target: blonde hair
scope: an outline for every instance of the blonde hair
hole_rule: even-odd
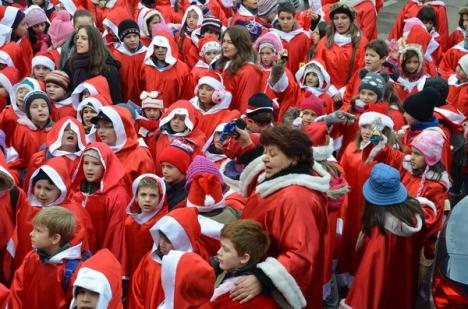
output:
[[[42,209],[34,218],[32,223],[36,226],[42,225],[48,228],[49,232],[49,237],[55,234],[59,234],[61,237],[61,241],[60,246],[70,241],[73,237],[75,233],[76,229],[76,221],[75,217],[71,211],[63,207],[57,206],[50,206]]]

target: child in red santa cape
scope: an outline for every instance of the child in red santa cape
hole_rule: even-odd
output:
[[[440,63],[439,70],[440,76],[447,80],[455,71],[459,61],[464,55],[468,54],[468,32],[465,32],[464,40],[461,41],[449,49],[445,52]]]
[[[363,227],[355,248],[363,253],[363,257],[347,297],[341,301],[340,308],[413,308],[415,304],[416,293],[418,284],[418,269],[422,246],[427,233],[433,228],[435,218],[438,212],[433,203],[426,200],[413,198],[400,181],[400,175],[397,170],[381,162],[373,167],[370,177],[363,186],[363,194],[365,198],[365,205],[363,217]],[[405,280],[401,278],[401,273],[405,273]]]
[[[73,192],[72,199],[87,211],[91,219],[95,240],[90,246],[91,252],[96,252],[100,249],[105,248],[109,249],[124,266],[126,259],[125,238],[124,234],[125,224],[125,210],[130,199],[124,184],[125,171],[119,160],[108,145],[101,143],[92,143],[84,150],[77,168],[74,173],[72,180],[72,188]]]
[[[90,96],[102,95],[110,104],[119,102],[113,102],[110,91],[109,85],[107,80],[103,75],[98,75],[87,80],[76,86],[71,95],[72,102],[75,109],[78,109],[78,106],[82,100]]]
[[[309,92],[305,92],[305,98],[300,105],[299,108],[290,108],[287,112],[283,123],[289,125],[299,128],[312,124],[317,118],[325,114],[325,102],[317,97],[313,94]]]
[[[161,23],[165,24],[165,20],[161,13],[157,10],[147,8],[142,6],[142,7],[135,11],[135,16],[134,20],[136,20],[140,30],[140,39],[144,46],[148,46],[151,42],[153,36],[152,33],[152,26]]]
[[[49,36],[47,33],[50,23],[44,10],[38,6],[33,4],[25,10],[26,17],[25,18],[28,28],[28,32],[29,34],[28,38],[32,47],[34,55],[35,53],[47,51],[51,45],[51,41]]]
[[[468,54],[460,58],[460,59],[454,73],[450,76],[448,80],[449,88],[449,93],[446,101],[458,110],[466,117],[468,116]]]
[[[144,91],[140,94],[141,108],[138,113],[135,120],[135,130],[139,137],[143,138],[143,139],[148,146],[151,142],[152,143],[151,139],[154,139],[154,135],[158,133],[159,121],[164,111],[164,102],[160,98],[160,94],[156,91],[152,91],[148,92]]]
[[[163,257],[167,255],[172,250],[180,250],[180,251],[197,253],[206,259],[210,258],[203,247],[201,247],[198,240],[201,234],[200,225],[197,220],[198,212],[195,208],[180,208],[172,211],[160,219],[150,230],[151,236],[154,242],[152,249],[142,258],[140,263],[134,273],[129,294],[129,301],[128,306],[135,309],[144,308],[156,308],[164,299],[164,295],[163,284],[161,278],[161,265]]]
[[[31,77],[41,81],[45,83],[45,78],[47,74],[56,69],[56,66],[51,54],[47,52],[38,52],[32,59],[32,66],[31,64],[32,72]]]
[[[203,13],[200,7],[196,5],[190,5],[186,10],[183,17],[180,30],[176,37],[177,46],[179,51],[179,59],[188,65],[189,68],[193,68],[198,60],[197,51],[197,47],[196,43],[192,39],[192,34],[195,29],[201,26],[204,18]]]
[[[123,43],[119,35],[119,28],[118,28],[122,21],[127,20],[132,18],[131,14],[127,7],[119,7],[111,11],[106,17],[103,21],[104,31],[102,35],[105,44],[110,53],[113,54],[116,49]]]
[[[119,106],[102,106],[97,116],[92,119],[92,123],[96,125],[96,131],[95,135],[96,141],[105,143],[110,147],[122,164],[126,174],[125,185],[130,194],[130,188],[133,180],[143,173],[154,173],[155,169],[153,161],[149,150],[146,145],[140,145],[138,139],[130,112],[126,108]]]
[[[121,279],[123,274],[122,267],[118,261],[108,249],[102,249],[80,265],[80,269],[77,272],[76,278],[73,283],[73,297],[69,309],[83,309],[87,308],[100,309],[123,309],[122,298],[122,283]]]
[[[423,22],[425,28],[432,38],[430,45],[429,50],[426,51],[426,57],[430,54],[434,63],[438,68],[439,64],[444,51],[448,48],[448,38],[444,42],[438,31],[438,27],[434,9],[430,7],[424,7],[418,12],[417,18]]]
[[[96,95],[94,96],[90,96],[83,99],[79,104],[77,108],[77,113],[76,117],[80,122],[83,126],[86,134],[86,140],[89,142],[94,141],[96,129],[94,124],[92,123],[92,119],[96,116],[100,110],[102,106],[111,105],[112,103],[108,101],[104,96],[100,95]]]
[[[158,308],[163,309],[167,309],[178,308],[182,309],[199,308],[211,308],[210,299],[213,293],[215,281],[215,277],[212,269],[209,263],[203,259],[196,253],[172,250],[162,258],[161,269],[161,282],[164,293],[164,299]]]
[[[18,70],[13,67],[8,67],[0,70],[0,111],[3,112],[8,105],[11,109],[11,102],[14,97],[14,93],[13,86],[20,81],[18,75],[19,74]],[[0,113],[0,123],[2,122],[1,117],[3,117],[3,113]]]
[[[458,25],[456,29],[451,33],[448,39],[446,46],[446,50],[454,46],[463,41],[465,37],[465,32],[467,28],[468,30],[468,6],[463,6],[465,7],[460,7],[458,11],[459,17]]]
[[[199,58],[197,63],[193,67],[191,71],[192,78],[194,83],[198,84],[199,79],[209,71],[209,66],[213,61],[221,52],[221,45],[218,39],[211,36],[207,36],[206,38],[201,38],[198,44]]]
[[[72,295],[71,280],[79,263],[82,259],[83,252],[80,244],[72,245],[71,241],[74,237],[76,229],[76,219],[72,212],[62,207],[55,207],[43,208],[32,220],[33,229],[29,232],[33,250],[25,258],[21,266],[16,272],[10,288],[9,308],[32,308],[39,303],[52,308],[59,308],[64,309],[68,308]]]
[[[213,308],[248,308],[257,306],[260,308],[279,308],[273,299],[272,293],[275,289],[275,278],[274,274],[267,272],[267,268],[266,263],[262,263],[262,259],[268,249],[270,242],[269,236],[259,223],[251,220],[239,220],[225,225],[221,231],[221,245],[216,256],[211,258],[211,262],[217,276],[215,288],[211,301]],[[263,279],[270,284],[262,291],[265,292],[250,299],[246,303],[241,303],[232,299],[230,293],[237,283],[243,280],[247,274],[248,275],[261,272],[265,275]]]
[[[140,89],[144,89],[147,91],[158,91],[161,95],[166,108],[170,106],[179,99],[188,99],[191,95],[188,93],[193,89],[190,74],[190,68],[182,61],[178,57],[179,52],[173,37],[168,32],[161,32],[156,34],[148,47],[143,64],[141,68],[140,79]]]
[[[129,278],[130,282],[133,274],[143,256],[150,251],[153,244],[153,241],[149,232],[150,228],[163,216],[167,214],[168,208],[166,197],[166,187],[164,180],[153,174],[143,174],[133,181],[132,187],[133,197],[127,208],[127,218],[125,222],[125,233],[127,248],[128,256],[126,273]]]
[[[258,10],[258,5],[257,1],[247,0],[242,0],[241,2],[240,0],[240,5],[236,12],[232,17],[230,21],[230,25],[236,25],[236,21],[255,21]]]
[[[223,84],[223,80],[220,74],[215,72],[207,72],[201,76],[195,89],[195,96],[190,101],[193,105],[201,114],[199,122],[197,126],[207,137],[211,136],[214,132],[215,128],[221,123],[226,123],[232,120],[240,117],[240,113],[236,110],[230,110],[229,107],[231,103],[232,95],[229,91],[226,90]]]
[[[54,121],[58,121],[64,117],[69,116],[74,117],[76,116],[76,112],[75,108],[72,104],[72,100],[69,95],[70,80],[68,75],[64,71],[54,70],[46,75],[45,80],[46,92],[50,99],[52,103],[52,110],[51,117]]]
[[[288,59],[286,65],[290,72],[295,73],[300,67],[300,63],[306,63],[308,59],[308,53],[312,44],[312,40],[309,33],[306,31],[297,23],[295,15],[296,10],[292,4],[288,2],[283,2],[278,5],[277,13],[278,18],[276,22],[274,22],[272,30],[281,40],[283,46],[288,52]]]
[[[301,93],[300,89],[295,81],[291,71],[286,67],[288,62],[283,58],[288,58],[288,51],[284,49],[280,39],[278,35],[272,32],[269,32],[259,37],[254,44],[254,48],[258,56],[258,65],[262,73],[262,78],[261,87],[266,94],[279,105],[279,109],[277,117],[278,121],[282,121],[285,113],[289,107],[297,105],[297,101],[300,99]]]

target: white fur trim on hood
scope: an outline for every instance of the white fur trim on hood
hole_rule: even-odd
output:
[[[359,118],[359,125],[360,127],[366,125],[371,125],[379,119],[385,127],[389,128],[389,129],[393,130],[394,124],[393,120],[388,116],[381,113],[370,111],[371,112],[366,112],[362,114]]]
[[[123,122],[119,113],[111,106],[102,106],[100,112],[101,112],[109,118],[112,122],[113,126],[116,136],[116,140],[115,145],[109,147],[113,150],[114,153],[118,153],[125,145],[127,141],[127,136],[125,128]]]
[[[184,115],[185,117],[184,123],[189,130],[190,132],[194,129],[194,125],[191,119],[190,118],[189,112],[187,109],[183,108],[174,108],[166,117],[162,118],[161,118],[159,127],[161,128],[162,127],[168,123],[173,119],[175,115]],[[175,135],[178,136],[180,135]]]
[[[411,226],[405,223],[389,213],[386,213],[385,216],[384,225],[385,229],[395,235],[402,237],[408,237],[413,235],[422,230],[422,219],[420,215],[415,215],[416,222],[416,226]]]
[[[104,6],[101,6],[99,0],[91,0],[92,3],[99,7],[101,7],[111,9],[114,7],[117,2],[117,0],[108,0],[106,1]]]
[[[81,258],[81,254],[82,252],[81,247],[82,243],[79,243],[79,244],[62,251],[51,257],[50,258],[50,259],[46,261],[46,264],[55,264],[53,265],[63,264],[65,258],[69,260],[72,259],[77,259]]]
[[[170,69],[176,64],[177,60],[173,55],[173,52],[169,40],[165,37],[161,35],[157,35],[153,37],[153,38],[150,44],[147,49],[144,61],[145,64],[152,66],[159,71],[165,71]],[[165,62],[169,65],[163,68],[159,68],[153,63],[152,57],[154,54],[154,47],[156,46],[163,47],[167,48]]]
[[[201,214],[198,215],[198,219],[201,229],[201,233],[204,235],[217,240],[220,240],[221,236],[221,230],[224,226],[225,225],[214,220],[204,216]]]
[[[72,100],[72,104],[75,110],[77,110],[80,103],[80,94],[86,90],[90,93],[90,96],[93,96],[98,95],[98,90],[91,84],[85,81],[78,85],[73,91],[70,97]]]
[[[73,284],[73,293],[75,296],[77,287],[81,287],[90,290],[99,294],[99,297],[96,309],[104,309],[108,308],[108,305],[112,298],[112,291],[110,283],[107,278],[103,273],[93,269],[86,267],[84,267],[79,269],[76,279]],[[71,308],[76,308],[76,301],[74,297],[70,307]]]
[[[48,165],[42,165],[41,167],[37,168],[31,176],[30,181],[29,179],[28,198],[31,206],[40,207],[45,207],[55,205],[60,205],[65,199],[67,195],[68,190],[63,180],[57,171],[52,167]],[[55,186],[59,189],[60,193],[59,197],[48,205],[41,205],[34,195],[33,192],[33,179],[41,170],[51,179]]]
[[[153,239],[154,243],[152,250],[153,259],[160,260],[155,253],[159,245],[159,238],[160,240],[159,231],[161,231],[167,237],[172,244],[175,250],[179,250],[187,252],[193,252],[193,247],[191,243],[190,239],[185,230],[183,226],[173,217],[169,215],[165,215],[153,225],[150,230],[150,233]]]
[[[320,146],[314,146],[312,147],[313,153],[313,157],[315,161],[325,161],[329,159],[331,157],[334,150],[333,147],[333,140],[331,137],[328,145]]]
[[[48,150],[52,155],[53,156],[67,155],[71,155],[75,158],[80,156],[82,151],[87,147],[83,144],[81,140],[80,131],[77,125],[71,120],[67,120],[62,126],[60,129],[57,139],[50,145]],[[60,154],[58,153],[59,149],[62,145],[62,139],[65,130],[68,125],[70,125],[71,130],[77,135],[77,141],[78,151],[77,151],[73,153],[66,153],[62,151]]]

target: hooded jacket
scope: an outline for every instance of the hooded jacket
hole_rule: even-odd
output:
[[[80,96],[86,89],[90,94],[90,96],[102,95],[109,103],[109,104],[113,102],[112,99],[108,81],[106,79],[104,76],[98,75],[87,80],[76,86],[73,91],[71,95],[72,103],[75,109],[77,109],[80,102]]]

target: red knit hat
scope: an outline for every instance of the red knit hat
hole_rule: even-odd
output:
[[[328,128],[324,122],[314,122],[304,127],[304,131],[309,137],[312,142],[313,156],[314,160],[319,161],[324,161],[328,159],[332,155],[333,149],[333,143],[331,138],[329,138],[329,142],[327,144],[327,137],[329,137]]]
[[[220,208],[224,208],[224,197],[223,193],[222,184],[217,176],[212,174],[197,174],[192,180],[187,198],[187,207],[196,207],[201,212],[208,212]]]
[[[305,98],[302,102],[300,106],[301,111],[307,109],[311,110],[315,112],[317,116],[321,116],[325,114],[325,102],[321,99],[316,96],[312,93],[308,91],[307,90],[305,94]]]
[[[185,175],[189,166],[191,161],[191,157],[193,150],[190,145],[186,144],[179,140],[174,140],[168,147],[163,150],[159,156],[159,160],[162,164],[162,162],[166,162],[171,164],[175,166],[181,173]]]

